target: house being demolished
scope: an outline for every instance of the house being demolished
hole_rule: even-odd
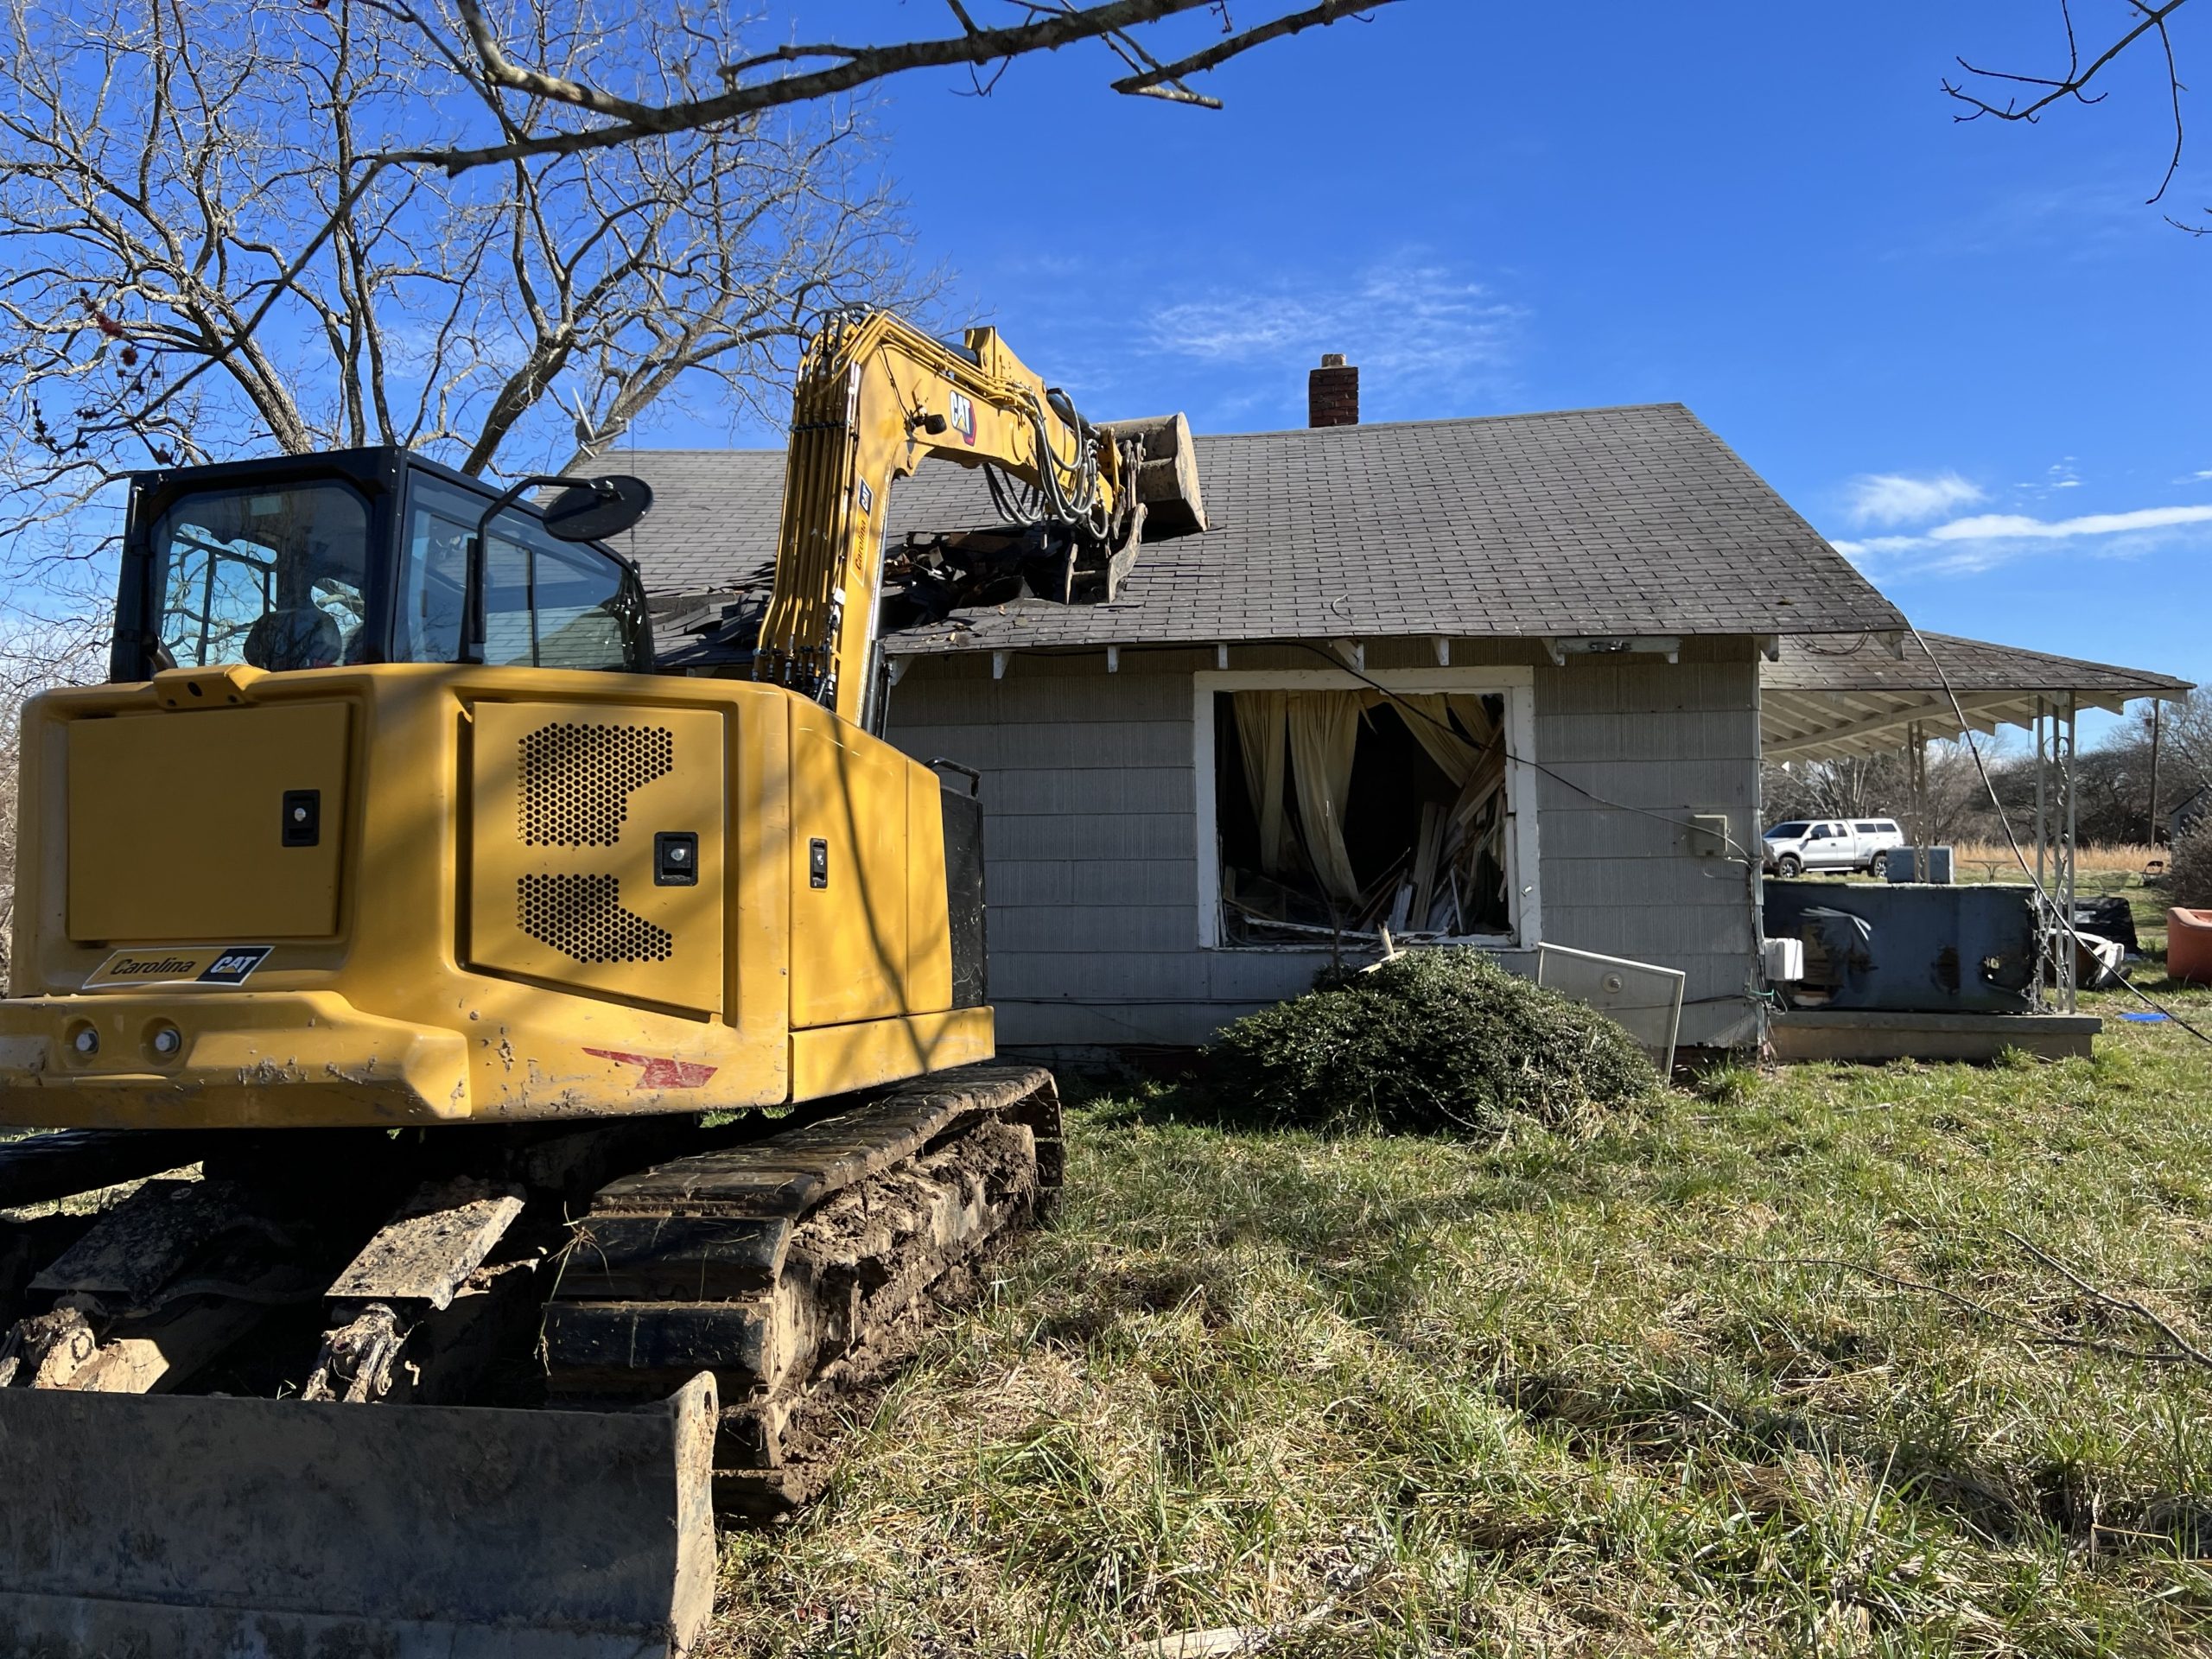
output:
[[[976,769],[986,814],[991,988],[1005,1042],[1058,1047],[1197,1043],[1237,1014],[1306,988],[1319,966],[1395,938],[1465,939],[1528,969],[1540,941],[1662,963],[1685,973],[1684,1045],[1739,1046],[1763,1029],[1758,871],[1760,664],[1784,637],[1894,635],[1904,619],[1686,408],[1661,405],[1420,423],[1357,423],[1356,369],[1330,364],[1313,374],[1315,426],[1195,439],[1206,526],[1150,537],[1112,599],[1058,604],[1008,582],[950,609],[896,600],[882,641],[888,734],[912,753]],[[743,672],[780,503],[781,452],[626,453],[659,497],[632,550],[660,603],[663,648],[706,671]],[[888,512],[892,571],[908,579],[952,537],[999,523],[984,477],[934,465],[899,486]]]

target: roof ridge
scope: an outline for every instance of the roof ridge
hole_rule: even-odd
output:
[[[1232,431],[1192,431],[1195,438],[1234,438],[1313,435],[1338,440],[1343,435],[1409,429],[1431,429],[1560,419],[1582,416],[1677,410],[1697,421],[1694,412],[1679,400],[1661,400],[1631,404],[1573,406],[1567,408],[1357,423],[1333,427],[1297,426]],[[769,446],[749,447],[732,445],[716,448],[690,447],[624,449],[624,455],[679,456],[784,455],[785,450]]]
[[[1362,421],[1345,425],[1325,427],[1300,426],[1233,432],[1193,431],[1194,438],[1263,437],[1309,435],[1335,438],[1348,434],[1416,428],[1458,427],[1556,419],[1597,414],[1633,413],[1660,410],[1679,411],[1696,420],[1694,413],[1678,399],[1622,404],[1589,405],[1552,410],[1538,410],[1385,421]]]

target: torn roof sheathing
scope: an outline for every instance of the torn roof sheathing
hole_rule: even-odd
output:
[[[893,654],[1181,642],[1198,645],[1284,639],[1841,633],[1902,629],[1904,617],[1764,481],[1679,404],[1197,437],[1198,467],[1213,529],[1147,543],[1116,601],[1066,607],[1030,599],[971,611],[886,639]],[[637,451],[620,459],[654,486],[656,508],[624,543],[658,594],[724,593],[766,582],[774,548],[784,465],[782,451]],[[995,518],[979,473],[932,463],[892,492],[888,538],[988,524]]]
[[[2080,707],[2120,712],[2131,700],[2183,697],[2193,684],[2171,676],[1942,634],[1925,633],[1926,651],[1907,632],[1898,651],[1891,639],[1870,633],[1850,640],[1785,639],[1777,661],[1761,664],[1762,752],[1769,760],[1817,760],[1864,756],[1902,747],[1916,723],[1930,738],[1957,738],[1963,729],[1950,698],[1955,692],[1972,728],[1988,734],[2001,725],[2030,725],[2039,706],[2063,706],[2070,696]]]

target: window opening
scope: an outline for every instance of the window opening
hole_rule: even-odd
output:
[[[1492,938],[1512,932],[1506,849],[1508,814],[1503,696],[1497,695],[1259,690],[1216,694],[1216,793],[1224,943],[1233,944],[1305,943],[1340,934],[1372,935],[1386,926],[1395,938]]]

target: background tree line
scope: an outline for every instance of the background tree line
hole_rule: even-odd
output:
[[[2158,823],[2153,836],[2152,811],[2153,732],[2151,704],[2138,705],[2128,721],[2078,754],[2074,766],[2078,836],[2087,845],[2131,845],[2167,841],[2173,813],[2212,787],[2212,701],[2165,704],[2156,722]],[[1927,772],[1931,836],[1936,842],[2002,842],[2005,833],[1990,798],[1992,789],[2017,833],[2025,835],[2034,818],[2037,782],[2033,753],[2018,739],[1999,742],[1979,739],[1988,785],[1962,743],[1938,742],[1929,747]],[[1857,760],[1793,764],[1770,762],[1764,768],[1764,818],[1769,824],[1802,817],[1890,817],[1908,826],[1909,784],[1904,754],[1898,751]]]

